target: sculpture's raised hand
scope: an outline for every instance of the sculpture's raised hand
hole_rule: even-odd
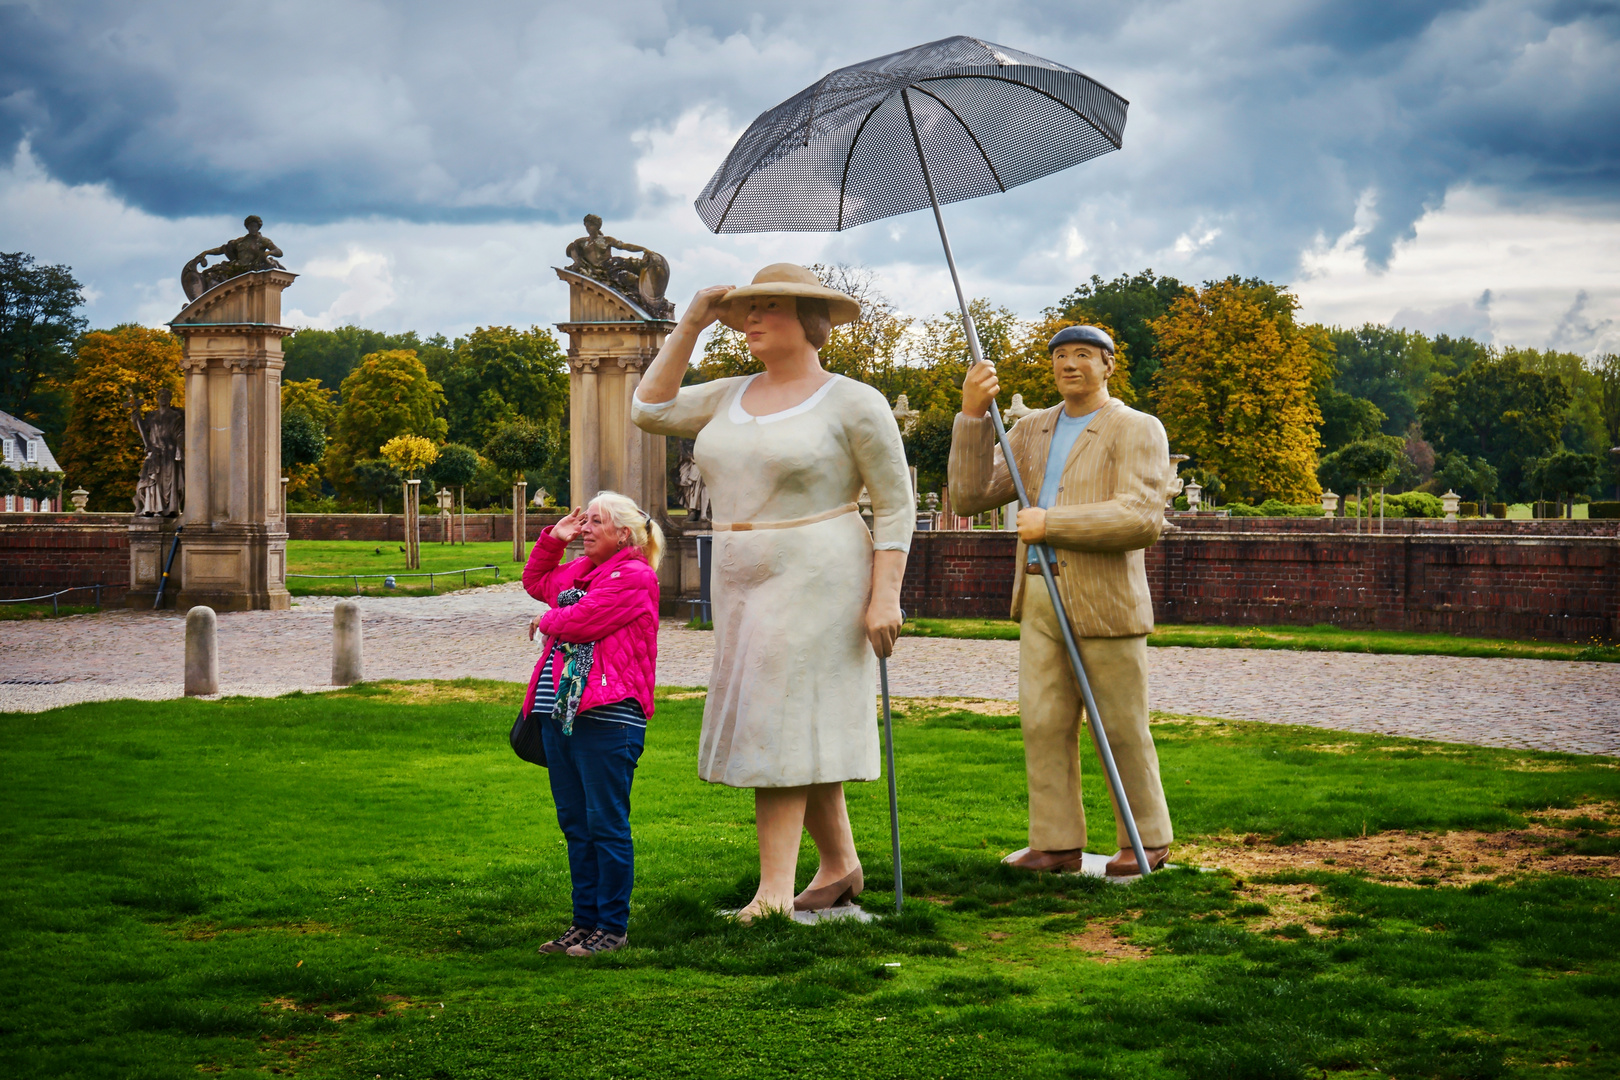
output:
[[[723,309],[721,302],[724,296],[734,289],[734,285],[717,285],[699,290],[694,296],[681,321],[690,324],[698,330],[704,329],[718,320]]]

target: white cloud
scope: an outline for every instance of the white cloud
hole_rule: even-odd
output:
[[[1578,205],[1519,206],[1487,188],[1465,187],[1452,191],[1441,206],[1425,214],[1416,224],[1414,238],[1398,243],[1386,271],[1369,267],[1359,241],[1369,224],[1359,212],[1357,225],[1329,245],[1323,242],[1301,254],[1304,275],[1297,288],[1307,319],[1349,326],[1371,321],[1422,330],[1481,336],[1498,344],[1568,349],[1584,353],[1620,351],[1620,222],[1587,211]]]

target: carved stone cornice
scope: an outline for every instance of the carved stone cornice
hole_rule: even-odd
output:
[[[188,303],[169,325],[203,325],[198,317],[233,293],[266,284],[285,288],[293,283],[298,275],[286,270],[271,269],[242,274],[219,283]]]

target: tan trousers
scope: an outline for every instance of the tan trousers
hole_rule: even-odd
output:
[[[1041,577],[1027,578],[1021,620],[1019,695],[1029,794],[1029,847],[1052,852],[1086,847],[1087,829],[1081,798],[1078,730],[1085,724],[1084,707],[1048,591]],[[1166,847],[1172,840],[1172,830],[1149,724],[1146,636],[1079,639],[1082,659],[1144,848]],[[1128,835],[1115,803],[1116,843],[1121,850],[1129,850]]]

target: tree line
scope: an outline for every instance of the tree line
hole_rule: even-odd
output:
[[[982,298],[971,303],[984,353],[999,366],[1005,408],[1016,392],[1031,409],[1058,402],[1044,343],[1061,327],[1087,322],[1107,329],[1118,345],[1114,395],[1161,418],[1174,451],[1190,456],[1183,472],[1221,504],[1313,503],[1326,486],[1344,494],[1364,485],[1436,493],[1450,488],[1479,503],[1596,493],[1620,479],[1609,447],[1620,446],[1620,358],[1507,347],[1368,324],[1351,330],[1301,322],[1298,299],[1285,286],[1236,276],[1195,286],[1147,270],[1106,281],[1095,275],[1028,321]],[[568,371],[563,350],[550,329],[490,326],[455,339],[350,327],[298,330],[283,341],[282,448],[291,505],[311,510],[397,506],[403,474],[465,491],[470,505],[498,503],[519,476],[568,504]],[[44,267],[18,252],[0,255],[0,408],[44,429],[73,483],[91,490],[91,509],[127,509],[143,451],[127,416],[129,394],[149,401],[166,385],[184,405],[179,342],[170,333],[129,324],[93,331],[77,313],[84,293],[67,266]],[[955,312],[918,320],[899,313],[866,268],[818,266],[823,281],[861,300],[862,319],[835,330],[821,354],[828,369],[870,383],[894,403],[903,392],[919,415],[905,441],[924,491],[944,484],[952,422],[970,353]],[[716,325],[687,380],[700,381],[758,370],[740,335]]]

